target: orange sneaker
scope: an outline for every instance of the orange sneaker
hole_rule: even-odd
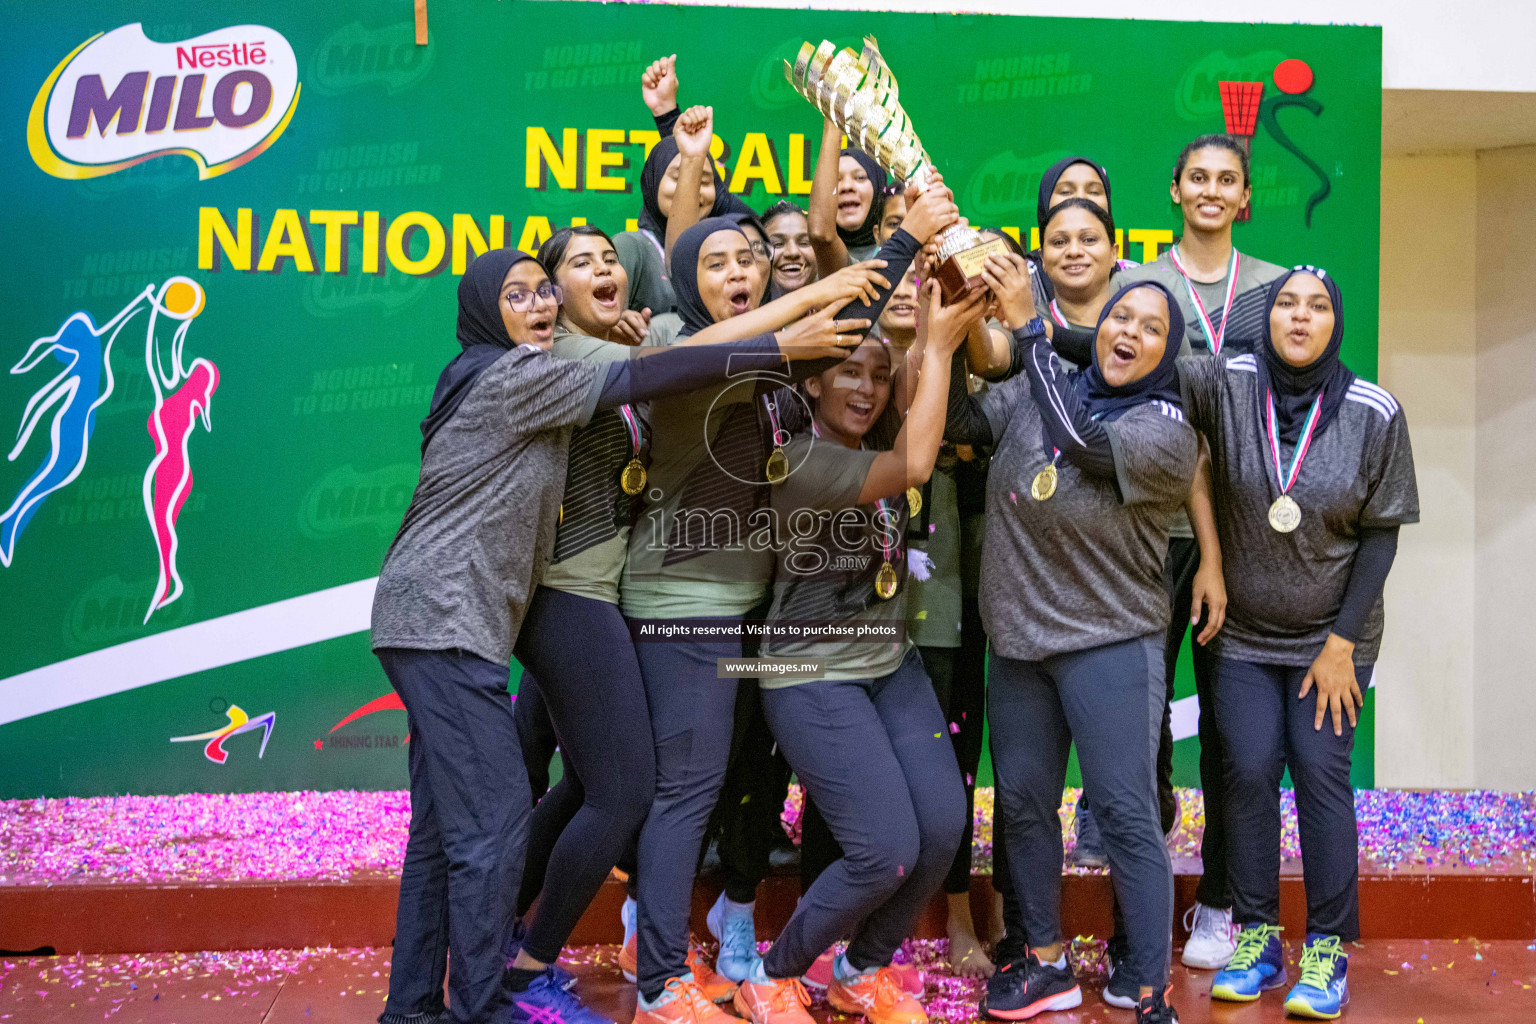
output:
[[[798,979],[770,979],[768,984],[755,983],[749,979],[739,984],[734,999],[734,1006],[739,1016],[755,1024],[814,1024],[806,1008],[810,1002],[810,997]]]
[[[624,944],[619,954],[618,963],[624,978],[631,983],[635,983],[637,979],[638,955],[638,935],[635,934]]]
[[[722,1010],[707,998],[693,982],[678,978],[671,978],[666,985],[666,994],[671,997],[655,1008],[649,1010],[637,1006],[633,1020],[635,1024],[740,1024],[738,1019]]]
[[[714,1003],[721,1004],[731,1000],[736,991],[736,984],[715,972],[705,959],[697,943],[690,942],[686,962],[688,969],[692,973],[694,983],[704,995]]]
[[[928,1019],[922,1005],[903,989],[901,980],[893,969],[888,966],[867,974],[861,974],[846,980],[833,977],[829,986],[827,996],[829,1003],[840,1012],[853,1015],[863,1015],[870,1024],[928,1024]]]

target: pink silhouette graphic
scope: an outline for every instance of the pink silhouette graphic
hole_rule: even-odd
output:
[[[201,287],[186,277],[168,279],[154,300],[146,342],[145,360],[156,403],[146,425],[156,451],[146,470],[143,485],[144,504],[158,553],[159,579],[145,617],[146,623],[155,611],[177,600],[185,589],[177,568],[178,535],[175,524],[191,490],[193,479],[189,450],[189,439],[199,419],[205,431],[211,431],[210,401],[219,384],[219,369],[209,360],[195,357],[188,366],[183,364],[183,345],[189,325],[203,308],[204,294]],[[170,341],[168,353],[161,353],[155,330],[156,319],[163,314],[178,322]]]

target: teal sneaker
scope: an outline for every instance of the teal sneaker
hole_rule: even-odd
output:
[[[1338,936],[1309,934],[1304,945],[1300,963],[1301,979],[1286,998],[1285,1008],[1288,1013],[1306,1018],[1330,1020],[1338,1018],[1348,1002],[1347,971],[1348,956],[1342,950]]]
[[[1236,949],[1227,967],[1218,972],[1213,981],[1211,998],[1230,1001],[1247,1002],[1257,1000],[1262,992],[1283,985],[1287,980],[1283,949],[1280,937],[1281,927],[1269,925],[1245,925],[1238,934]]]

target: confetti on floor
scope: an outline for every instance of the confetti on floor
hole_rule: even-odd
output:
[[[339,879],[398,873],[409,821],[408,792],[333,791],[0,801],[0,885],[279,879]],[[1356,795],[1362,862],[1385,870],[1459,869],[1526,871],[1536,870],[1536,795],[1530,792],[1361,790]],[[1181,822],[1169,842],[1175,857],[1197,857],[1205,820],[1200,791],[1180,788]],[[992,869],[993,790],[982,786],[976,790],[973,869],[984,874]],[[1281,794],[1284,857],[1300,856],[1292,793]],[[1078,790],[1068,789],[1062,807],[1063,832],[1070,855]],[[801,795],[793,786],[783,814],[787,833],[798,836]]]

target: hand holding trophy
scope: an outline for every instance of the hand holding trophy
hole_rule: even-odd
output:
[[[843,131],[850,141],[893,175],[924,192],[939,178],[932,161],[913,131],[910,119],[900,104],[896,80],[884,62],[873,36],[868,36],[861,54],[846,48],[839,53],[829,40],[816,47],[806,41],[793,64],[785,63],[785,74],[792,87]],[[938,281],[945,303],[954,303],[973,287],[986,287],[981,274],[989,256],[1009,253],[1005,242],[999,239],[985,240],[975,229],[958,222],[944,229],[937,236]]]

